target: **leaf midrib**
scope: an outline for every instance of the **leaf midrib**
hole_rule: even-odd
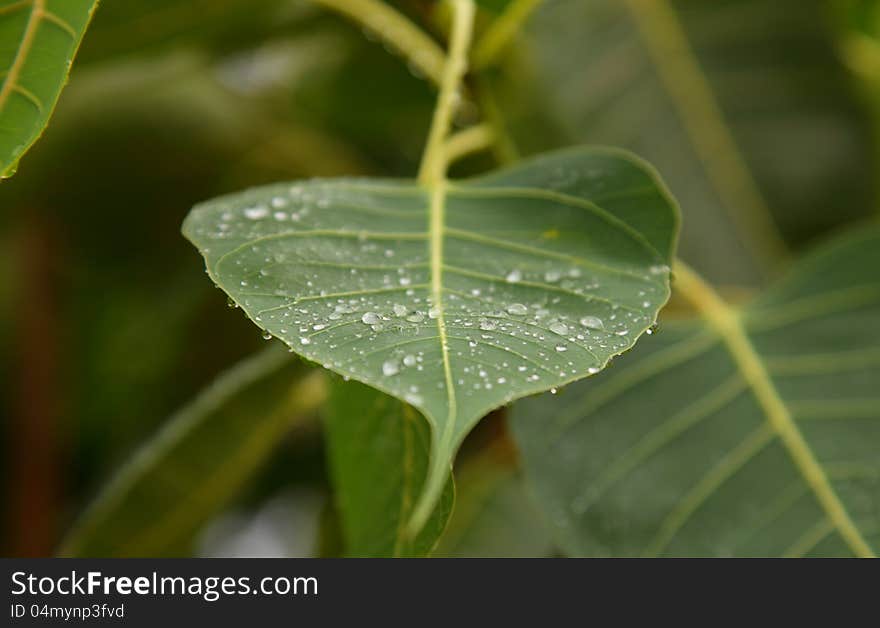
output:
[[[448,342],[443,301],[443,245],[445,230],[445,209],[448,184],[445,178],[431,185],[429,221],[429,247],[432,305],[438,313],[436,320],[440,340],[445,384],[447,391],[448,409],[447,420],[443,433],[439,436],[438,447],[441,451],[448,447],[454,434],[457,415],[457,402],[449,355]]]
[[[874,557],[874,552],[862,535],[835,491],[821,465],[795,422],[789,409],[779,393],[762,360],[748,336],[740,313],[725,302],[688,267],[679,263],[676,269],[677,287],[695,306],[711,327],[723,341],[736,366],[746,380],[767,420],[784,445],[796,467],[815,496],[825,514],[854,554],[860,557]]]

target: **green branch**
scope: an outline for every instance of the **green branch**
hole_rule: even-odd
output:
[[[437,184],[445,178],[447,164],[444,155],[444,147],[455,109],[461,99],[460,86],[467,69],[469,48],[471,41],[475,8],[472,0],[451,0],[454,13],[449,51],[443,70],[439,93],[428,138],[419,173],[419,181],[424,184]]]
[[[472,153],[490,148],[495,140],[495,136],[490,124],[482,123],[468,128],[452,135],[447,139],[444,149],[444,159],[447,165],[451,164],[460,159]]]
[[[473,61],[474,67],[478,69],[487,67],[493,64],[522,27],[530,15],[540,4],[541,0],[513,0],[499,17],[494,20],[474,48]]]
[[[444,65],[444,53],[438,44],[429,36],[401,13],[379,0],[312,0],[348,17],[375,34],[402,54],[416,70],[436,84],[441,85]]]

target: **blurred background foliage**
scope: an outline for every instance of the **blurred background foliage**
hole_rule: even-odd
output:
[[[172,414],[230,365],[264,347],[257,331],[205,277],[201,260],[179,234],[180,223],[193,203],[230,191],[275,180],[346,174],[410,176],[416,171],[433,105],[434,89],[358,27],[306,0],[102,0],[49,128],[12,178],[0,184],[0,400],[3,416],[3,555],[45,555],[57,552],[60,540],[105,482]],[[656,165],[685,210],[681,249],[685,259],[729,292],[751,292],[784,267],[786,259],[838,228],[876,213],[877,129],[880,122],[880,3],[873,0],[677,0],[667,6],[675,15],[635,10],[639,0],[545,0],[495,66],[480,73],[467,93],[510,138],[494,155],[473,156],[455,167],[455,176],[474,174],[512,156],[582,142],[627,146]],[[339,541],[320,430],[314,424],[282,438],[271,456],[235,494],[161,550],[174,555],[307,555],[337,552]],[[464,445],[457,470],[457,506],[439,554],[553,555],[555,550],[517,475],[516,457],[503,428],[490,421]],[[429,0],[399,0],[391,3],[442,41],[446,16]],[[480,24],[485,25],[508,4],[503,0],[483,0]],[[238,404],[238,423],[248,422],[251,405]],[[477,108],[465,105],[462,122]]]

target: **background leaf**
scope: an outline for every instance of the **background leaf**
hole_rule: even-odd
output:
[[[330,395],[324,412],[331,473],[336,501],[340,515],[345,555],[359,557],[396,557],[425,556],[431,552],[443,532],[453,507],[455,489],[450,477],[434,511],[423,529],[415,539],[408,538],[405,529],[425,480],[429,463],[430,445],[430,431],[424,419],[411,407],[374,389],[355,382],[334,381],[330,386]]]
[[[62,554],[69,556],[161,556],[186,554],[191,537],[207,519],[228,502],[254,473],[292,427],[292,421],[312,411],[324,396],[319,374],[303,377],[303,367],[292,360],[287,352],[276,346],[237,365],[225,373],[188,406],[172,417],[159,434],[140,450],[97,498],[63,545]]]
[[[559,399],[546,396],[525,401],[514,407],[514,434],[523,452],[526,471],[564,549],[574,555],[773,556],[842,556],[875,554],[880,546],[880,399],[876,396],[880,372],[880,228],[873,226],[830,245],[800,263],[792,273],[738,315],[759,361],[744,369],[712,325],[697,322],[664,324],[663,332],[620,361],[620,366],[589,382],[570,387]]]
[[[67,77],[70,67],[91,15],[97,4],[97,0],[5,0],[0,5],[0,41],[5,42],[0,52],[0,74],[2,78],[0,89],[0,176],[7,177],[14,173],[21,156],[39,136],[46,125]]]
[[[650,168],[627,154],[608,149],[577,149],[543,156],[504,171],[460,183],[447,183],[440,207],[432,206],[430,190],[405,182],[340,179],[268,186],[198,205],[184,223],[184,233],[205,256],[209,275],[263,330],[285,341],[293,350],[337,372],[380,389],[418,408],[432,425],[432,460],[421,513],[438,499],[454,452],[465,435],[482,416],[503,403],[599,372],[611,357],[631,347],[668,298],[668,274],[677,225],[676,206]]]
[[[691,0],[546,0],[529,20],[520,47],[511,48],[507,65],[494,83],[514,136],[525,153],[586,141],[626,147],[650,161],[663,175],[684,211],[680,251],[682,257],[715,283],[754,284],[781,259],[777,231],[791,248],[800,248],[836,225],[869,214],[876,205],[872,174],[875,168],[869,121],[835,48],[834,31],[828,18],[828,3],[821,0],[729,0],[722,2],[695,2]]]

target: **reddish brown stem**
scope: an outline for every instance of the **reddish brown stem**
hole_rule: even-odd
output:
[[[55,545],[59,493],[58,435],[60,410],[59,395],[59,348],[57,304],[56,257],[50,227],[37,216],[28,219],[19,241],[19,252],[16,349],[14,353],[16,389],[7,442],[10,449],[8,460],[9,527],[10,553],[15,556],[49,556]]]

